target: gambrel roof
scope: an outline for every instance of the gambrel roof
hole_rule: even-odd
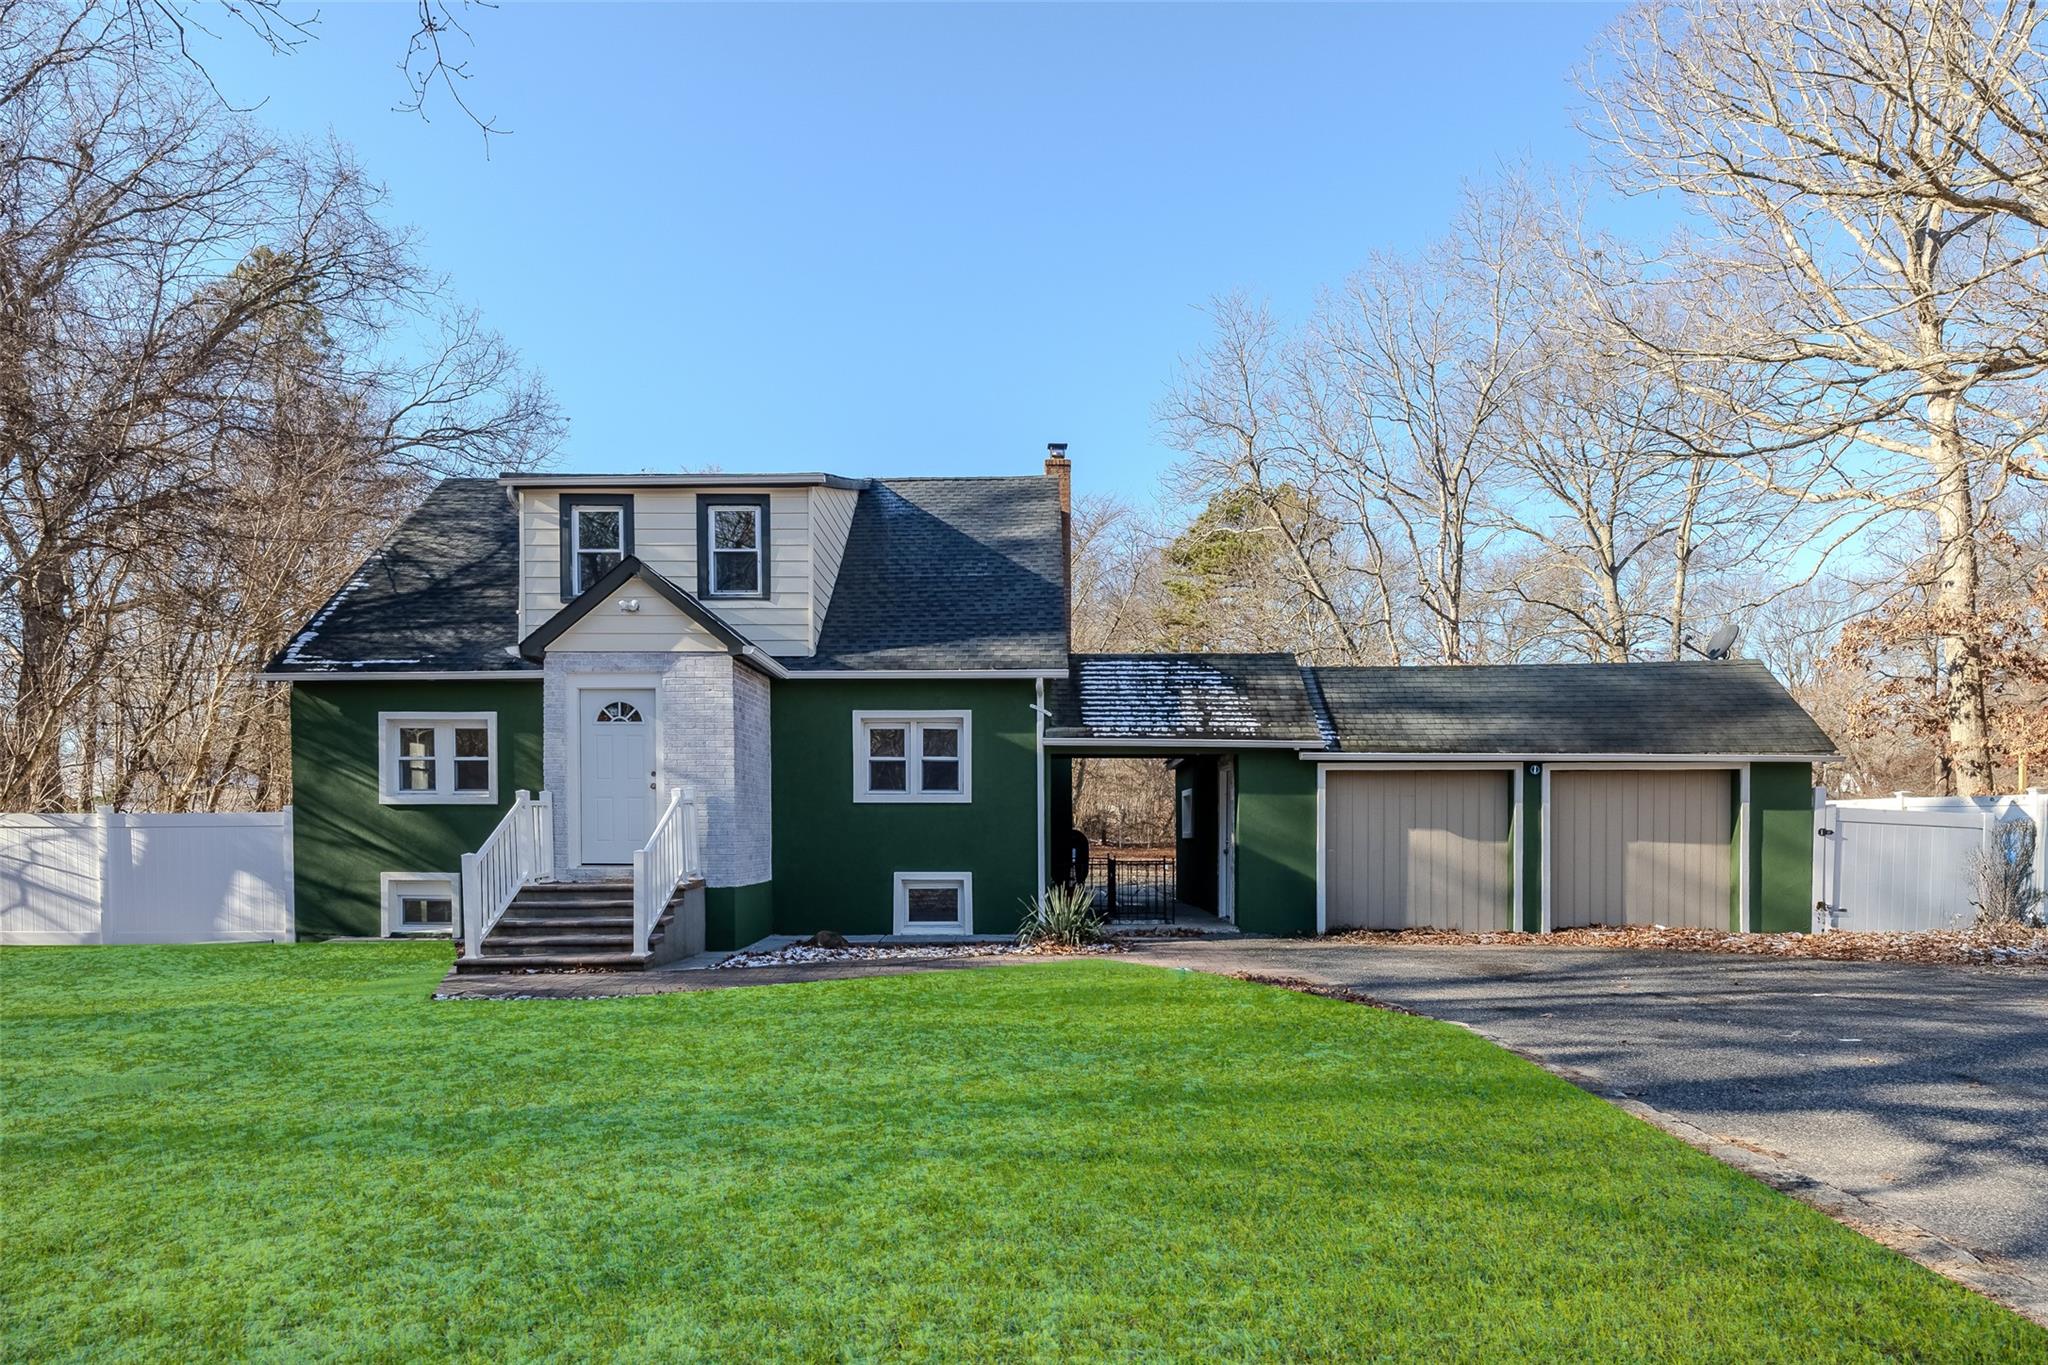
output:
[[[1056,483],[1046,476],[831,480],[832,486],[860,489],[816,653],[781,659],[791,672],[894,671],[1055,671],[1067,666],[1067,629],[1063,526]],[[283,677],[535,670],[539,664],[521,655],[518,614],[519,533],[512,493],[496,479],[448,479],[441,483],[269,664],[267,674]]]

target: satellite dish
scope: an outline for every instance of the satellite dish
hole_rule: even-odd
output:
[[[1705,657],[1711,660],[1724,660],[1728,658],[1739,634],[1739,629],[1734,623],[1728,623],[1719,628],[1710,639],[1704,651]]]

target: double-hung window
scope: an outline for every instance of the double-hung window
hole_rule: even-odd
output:
[[[623,556],[624,530],[624,509],[617,506],[588,506],[576,508],[573,518],[575,593],[581,593],[619,564]]]
[[[857,712],[854,718],[854,800],[862,802],[968,802],[971,798],[971,720],[967,714],[934,712],[882,713]]]
[[[560,502],[561,574],[561,594],[564,602],[575,598],[605,576],[634,551],[633,501],[630,495],[606,494],[563,494]]]
[[[771,498],[765,494],[738,493],[698,494],[697,507],[699,596],[707,598],[769,599],[772,591]]]
[[[710,555],[711,596],[753,596],[761,593],[762,561],[761,508],[748,505],[722,506],[713,504],[708,511],[711,532]]]
[[[380,713],[380,801],[386,804],[494,804],[496,800],[497,750],[494,714],[437,713]]]

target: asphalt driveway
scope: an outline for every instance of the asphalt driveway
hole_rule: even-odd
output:
[[[1988,969],[1754,959],[1724,955],[1554,948],[1386,947],[1249,939],[1169,942],[1143,949],[1138,960],[1219,971],[1292,976],[1349,988],[1434,1017],[1466,1023],[1509,1045],[1594,1081],[1861,1199],[1895,1219],[1922,1227],[2048,1289],[2048,973],[2031,969]]]

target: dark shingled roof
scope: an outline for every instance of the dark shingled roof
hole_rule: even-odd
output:
[[[492,479],[451,479],[441,482],[268,666],[271,673],[316,676],[365,672],[514,671],[538,669],[516,655],[518,552],[515,514],[508,493]]]
[[[1367,753],[1584,754],[1820,755],[1835,752],[1834,743],[1758,660],[1641,663],[1423,667],[1318,668],[1312,671],[1342,751]]]
[[[1323,742],[1300,668],[1289,654],[1225,654],[1157,655],[1103,654],[1073,656],[1068,677],[1050,687],[1047,738],[1241,742],[1293,742],[1308,749]]]
[[[783,660],[792,671],[877,670],[1057,670],[1068,666],[1064,548],[1056,480],[1042,476],[896,479],[874,481],[860,494],[815,656]]]

